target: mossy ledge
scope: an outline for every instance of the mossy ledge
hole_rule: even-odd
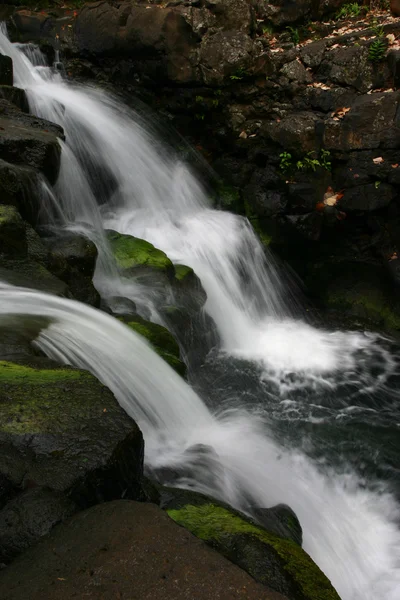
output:
[[[178,510],[171,509],[166,511],[172,519],[198,537],[217,549],[233,562],[235,562],[258,581],[273,588],[282,593],[290,594],[292,600],[341,600],[327,578],[304,550],[291,540],[283,539],[241,518],[236,514],[224,508],[211,503],[199,506],[187,505]],[[265,558],[265,567],[261,576],[259,566]],[[276,578],[276,569],[281,570],[280,576]],[[282,584],[282,575],[286,581]],[[271,568],[271,574],[269,570],[269,564]]]
[[[107,233],[107,238],[110,244],[111,250],[119,270],[126,271],[136,270],[146,268],[151,270],[165,272],[173,279],[175,272],[174,267],[171,261],[164,252],[156,248],[150,243],[145,240],[110,230]]]

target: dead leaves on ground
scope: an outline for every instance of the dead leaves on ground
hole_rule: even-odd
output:
[[[332,117],[334,121],[338,121],[344,118],[345,116],[351,109],[350,107],[342,107],[335,110],[335,111],[331,113],[331,117]]]

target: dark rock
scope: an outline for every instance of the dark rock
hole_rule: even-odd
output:
[[[14,206],[4,205],[0,205],[0,254],[7,257],[14,258],[17,256],[25,256],[27,252],[27,245],[25,228],[25,224]]]
[[[0,98],[1,98],[17,106],[21,110],[25,112],[29,112],[29,106],[27,98],[25,91],[21,88],[3,85],[0,85]]]
[[[132,597],[132,589],[137,598],[155,600],[195,598],[199,600],[285,600],[282,596],[257,583],[243,571],[169,519],[165,512],[151,504],[121,500],[102,504],[80,513],[54,529],[49,536],[25,553],[0,573],[0,595],[4,589],[6,600],[41,600],[54,597],[55,590],[58,600],[69,600],[74,597],[83,597],[94,600],[99,598],[99,592],[104,600]]]
[[[312,81],[312,77],[301,62],[298,60],[293,60],[293,61],[284,65],[281,70],[281,73],[290,80],[295,81],[299,83],[309,83]]]
[[[53,275],[41,264],[33,260],[0,259],[0,280],[4,281],[19,287],[25,287],[53,294],[59,296],[67,297],[71,298],[71,293],[66,283],[60,280]]]
[[[288,212],[292,213],[308,213],[314,210],[318,203],[322,202],[326,189],[330,184],[331,177],[330,173],[322,169],[318,169],[316,173],[308,174],[304,173],[297,176],[297,182],[292,182],[287,185],[288,190],[289,204]]]
[[[142,435],[136,425],[119,406],[111,393],[87,372],[65,367],[57,367],[47,358],[32,358],[16,362],[0,361],[0,440],[2,451],[0,458],[0,472],[16,487],[22,491],[35,487],[46,488],[55,493],[62,494],[82,508],[98,502],[122,497],[139,498],[141,492],[140,483],[142,475],[143,449]],[[0,547],[2,556],[8,556],[14,542],[1,538]],[[18,527],[15,531],[19,540]],[[3,511],[9,510],[7,504]]]
[[[294,512],[288,505],[280,504],[270,508],[256,508],[251,511],[251,513],[259,524],[268,531],[275,533],[280,537],[292,540],[300,546],[302,546],[302,528],[296,514]]]
[[[257,171],[253,174],[252,179],[250,184],[244,188],[243,194],[247,207],[248,213],[256,216],[267,217],[279,214],[284,212],[287,203],[287,199],[281,191],[269,189],[269,182],[272,169],[268,169],[264,172]]]
[[[323,221],[323,217],[321,213],[315,212],[310,213],[298,215],[289,215],[286,217],[288,221],[296,230],[300,235],[310,240],[316,241],[320,238],[322,225]]]
[[[0,159],[0,204],[15,205],[25,218],[31,217],[30,220],[34,218],[33,212],[37,214],[40,204],[40,198],[38,194],[34,189],[35,172],[31,169],[26,167],[13,165]]]
[[[310,112],[298,113],[289,115],[279,122],[265,123],[262,127],[262,133],[264,137],[277,143],[286,150],[291,150],[304,153],[319,150],[320,142],[317,132],[317,126],[319,122],[318,116]]]
[[[346,212],[355,211],[373,211],[388,206],[395,196],[395,190],[391,185],[384,183],[376,182],[380,185],[372,184],[368,184],[346,189],[343,197],[340,202],[340,208]]]
[[[323,138],[325,148],[342,152],[360,149],[364,150],[378,148],[396,148],[399,144],[399,113],[398,108],[400,92],[392,93],[377,93],[358,97],[345,117],[337,121],[330,119],[326,120]]]
[[[400,16],[400,1],[398,0],[390,0],[390,9],[393,15],[396,16]]]
[[[302,61],[306,66],[314,69],[320,65],[325,54],[327,46],[327,40],[318,40],[303,47],[300,51],[300,56]]]
[[[77,509],[76,505],[63,495],[39,487],[37,488],[29,489],[12,500],[0,511],[0,561],[7,563],[50,531],[53,526],[71,516]]]
[[[400,87],[400,50],[389,50],[388,55],[388,63],[389,69],[393,77],[393,83],[396,88]]]
[[[0,53],[0,85],[11,86],[13,85],[13,67],[12,60],[9,56],[5,56]]]

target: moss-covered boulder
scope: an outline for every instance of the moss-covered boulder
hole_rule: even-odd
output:
[[[0,280],[19,287],[25,287],[45,292],[64,297],[73,297],[66,283],[56,277],[42,264],[34,260],[26,259],[4,259],[0,256]]]
[[[207,295],[202,285],[200,280],[191,267],[180,264],[175,264],[174,266],[175,276],[173,282],[173,291],[174,299],[177,305],[193,314],[197,313],[204,305],[207,299]]]
[[[213,502],[197,505],[187,504],[177,509],[171,508],[167,509],[169,516],[178,523],[219,551],[227,558],[249,573],[255,580],[285,595],[292,600],[340,600],[338,595],[327,578],[304,550],[292,540],[284,539],[252,522],[236,512]]]
[[[108,231],[107,236],[114,257],[117,265],[124,276],[155,276],[172,280],[174,276],[174,268],[171,261],[164,252],[156,248],[150,243],[144,240],[128,235],[118,233],[114,231]]]
[[[183,377],[186,373],[186,366],[182,361],[180,357],[180,351],[179,346],[173,335],[164,327],[146,320],[136,314],[123,317],[120,319],[133,330],[140,335],[149,341],[157,353],[175,370]]]
[[[27,242],[26,238],[25,225],[20,215],[15,207],[7,205],[0,205],[0,254],[13,257],[26,255],[27,249]]]
[[[34,357],[16,362],[0,361],[0,474],[18,494],[32,488],[47,489],[69,500],[79,507],[86,507],[101,501],[119,498],[123,496],[138,499],[141,494],[141,484],[143,457],[143,437],[136,424],[120,407],[111,392],[87,372],[69,367],[60,367],[45,358]],[[16,538],[0,538],[0,562],[6,562],[34,540],[26,538],[21,542],[21,530]],[[2,511],[9,510],[7,503]]]

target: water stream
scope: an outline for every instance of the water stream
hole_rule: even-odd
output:
[[[221,342],[198,372],[191,375],[196,392],[168,367],[141,338],[109,315],[75,302],[0,284],[0,316],[47,315],[53,322],[34,342],[52,358],[89,369],[111,389],[124,409],[140,424],[146,440],[146,464],[151,471],[168,466],[183,474],[179,483],[206,492],[243,509],[250,498],[260,507],[285,502],[295,510],[303,527],[305,548],[330,578],[343,600],[397,600],[400,596],[400,557],[399,506],[397,497],[399,446],[399,349],[392,341],[374,333],[317,330],[299,316],[295,290],[286,284],[272,255],[265,252],[246,218],[213,209],[201,185],[170,147],[163,145],[139,116],[108,94],[92,87],[65,83],[58,70],[48,68],[38,48],[10,44],[4,30],[0,34],[0,51],[13,57],[15,84],[26,89],[32,113],[63,125],[65,133],[60,176],[54,189],[42,182],[51,224],[84,232],[96,241],[100,253],[94,282],[104,298],[114,292],[146,305],[150,296],[133,282],[122,279],[112,260],[103,231],[109,228],[146,239],[166,252],[174,262],[192,265],[207,292],[206,310],[216,325]],[[195,451],[210,447],[206,468]]]

